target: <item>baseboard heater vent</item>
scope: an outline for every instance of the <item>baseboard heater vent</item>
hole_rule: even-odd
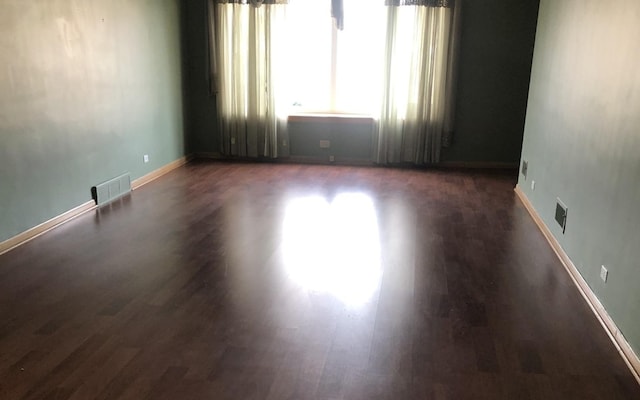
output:
[[[92,187],[91,192],[94,200],[98,206],[106,204],[118,198],[131,192],[131,181],[129,172]]]
[[[557,199],[556,210],[555,215],[555,219],[562,229],[562,233],[564,234],[565,233],[568,208],[558,197]]]

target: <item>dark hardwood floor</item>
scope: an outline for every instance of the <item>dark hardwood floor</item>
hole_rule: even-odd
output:
[[[98,211],[84,215],[0,257],[0,399],[527,399],[640,399],[640,388],[514,192],[515,172],[433,171],[351,167],[195,162],[173,172]]]

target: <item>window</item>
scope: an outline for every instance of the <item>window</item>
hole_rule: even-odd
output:
[[[344,30],[336,30],[331,14],[332,0],[209,0],[216,5],[212,20],[215,66],[212,70],[215,82],[223,150],[225,154],[254,157],[261,156],[278,157],[279,134],[286,131],[286,115],[305,112],[365,114],[376,118],[376,161],[383,163],[403,162],[430,163],[439,160],[443,132],[451,132],[453,117],[454,66],[459,0],[343,0]]]
[[[372,7],[372,0],[344,0],[345,28],[338,31],[331,16],[331,0],[290,0],[286,16],[287,22],[288,54],[285,62],[286,76],[285,84],[286,102],[290,107],[289,113],[308,112],[370,114],[378,114],[381,104],[382,85],[386,16],[384,1],[379,1],[380,7]]]

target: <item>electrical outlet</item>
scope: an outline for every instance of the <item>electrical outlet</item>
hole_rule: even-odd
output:
[[[334,162],[335,161],[335,157],[332,155],[329,156],[329,161],[332,162]]]
[[[535,189],[535,180],[532,180],[531,185],[531,190],[534,191]]]
[[[608,276],[608,272],[607,268],[603,265],[601,267],[600,276],[601,280],[605,283],[607,282]]]
[[[148,163],[149,161],[149,155],[145,154],[144,156],[143,154],[143,161],[144,163]]]
[[[235,137],[231,137],[230,139],[230,143],[231,145],[235,145],[236,143],[236,139]]]

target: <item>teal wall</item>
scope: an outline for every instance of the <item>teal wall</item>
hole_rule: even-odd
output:
[[[455,131],[453,143],[449,149],[445,149],[442,155],[444,161],[504,163],[518,163],[522,142],[538,9],[539,0],[472,0],[463,2]]]
[[[328,118],[324,117],[312,118],[308,117],[303,121],[289,121],[287,131],[289,143],[288,149],[280,149],[282,155],[290,155],[293,159],[297,158],[321,162],[329,162],[329,157],[333,155],[335,163],[371,163],[374,146],[372,138],[373,126],[373,119]],[[328,140],[330,148],[319,148],[320,140]]]
[[[189,94],[187,102],[189,111],[189,120],[190,152],[217,153],[221,152],[220,139],[218,134],[215,96],[210,95],[209,86],[209,81],[208,34],[208,27],[207,0],[191,0],[185,3],[185,33],[186,43],[185,48],[188,89]]]
[[[185,143],[183,123],[179,0],[36,0],[24,1],[0,0],[0,242],[90,200],[90,187],[127,171],[137,178],[183,156]],[[150,154],[150,163],[143,164],[143,154]]]
[[[485,1],[464,1],[461,31],[461,45],[458,92],[456,111],[456,131],[452,146],[443,152],[443,161],[490,163],[518,163],[521,147],[539,0],[483,0]],[[190,129],[194,151],[216,153],[220,152],[220,139],[217,133],[217,125],[215,99],[209,95],[207,83],[206,24],[206,0],[194,0],[186,3],[187,47],[188,52]],[[308,143],[304,144],[305,126],[297,123],[290,139],[305,149],[303,157],[314,153],[318,155],[318,160],[325,160],[324,151],[319,148],[315,135],[309,135]],[[362,155],[360,127],[353,126],[358,129],[335,151],[342,153],[344,159],[360,159]],[[335,130],[332,124],[325,124],[328,134]],[[317,132],[318,124],[308,126],[309,131]]]
[[[529,164],[527,180],[521,174],[519,185],[637,353],[640,353],[640,233],[640,70],[640,2],[633,0],[606,1],[598,0],[542,0],[540,10],[522,154]],[[557,196],[569,207],[565,234],[553,220]],[[603,283],[598,276],[603,263],[609,270],[608,283]],[[531,189],[531,180],[536,181],[535,190]]]

